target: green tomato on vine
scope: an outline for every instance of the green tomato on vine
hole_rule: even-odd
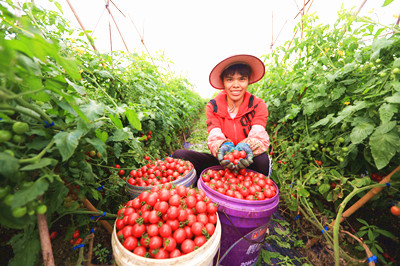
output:
[[[0,143],[6,142],[10,140],[12,137],[12,133],[10,131],[6,130],[0,130]]]
[[[18,121],[13,124],[12,129],[15,133],[20,135],[23,134],[29,130],[29,125],[27,123]]]

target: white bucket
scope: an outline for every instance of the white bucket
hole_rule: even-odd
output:
[[[112,243],[113,254],[116,264],[120,266],[130,265],[151,266],[158,266],[160,265],[165,266],[169,265],[178,266],[212,266],[214,257],[219,249],[221,238],[221,225],[218,217],[216,228],[214,233],[208,241],[202,246],[196,250],[185,255],[176,258],[166,259],[155,259],[142,257],[135,254],[127,250],[121,243],[117,237],[115,223],[111,241]]]

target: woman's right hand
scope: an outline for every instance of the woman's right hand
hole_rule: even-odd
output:
[[[223,168],[227,168],[231,170],[233,170],[235,167],[233,163],[228,160],[224,160],[224,158],[223,158],[225,154],[231,151],[235,148],[234,144],[231,142],[227,142],[223,144],[222,144],[219,149],[217,158],[220,164]]]

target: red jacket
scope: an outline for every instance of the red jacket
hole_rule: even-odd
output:
[[[253,125],[260,125],[265,128],[268,116],[268,110],[267,106],[263,100],[247,92],[235,118],[232,119],[227,109],[228,109],[226,97],[226,92],[222,91],[213,99],[208,102],[206,107],[207,121],[207,129],[209,133],[214,128],[220,128],[227,139],[231,140],[236,145],[246,139]],[[217,144],[218,148],[223,142]],[[216,151],[210,151],[214,154]]]

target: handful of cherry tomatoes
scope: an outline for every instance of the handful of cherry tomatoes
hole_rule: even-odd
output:
[[[224,160],[228,160],[234,164],[235,165],[237,165],[240,160],[240,159],[244,159],[248,156],[247,155],[246,151],[242,150],[240,151],[236,150],[232,150],[231,152],[226,153],[223,157]]]
[[[117,232],[117,236],[119,240],[126,249],[139,256],[157,259],[175,258],[187,254],[204,245],[215,232],[218,218],[217,215],[217,205],[212,202],[208,196],[202,191],[180,185],[173,187],[170,182],[162,186],[155,186],[150,191],[144,191],[136,198],[127,202],[124,207],[118,211],[118,217],[115,224]]]

